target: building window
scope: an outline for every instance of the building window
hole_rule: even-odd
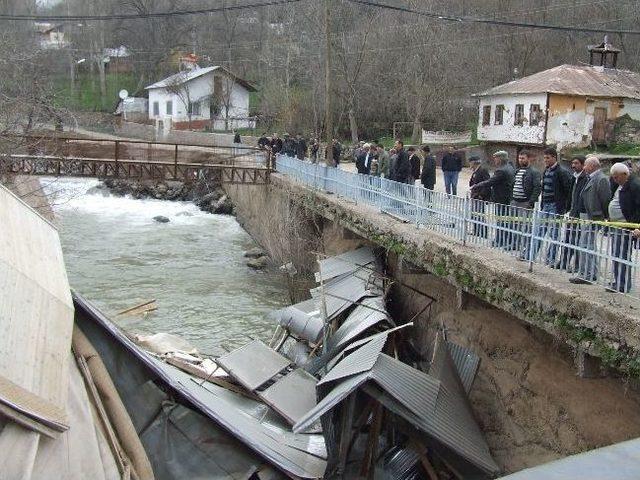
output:
[[[486,126],[490,124],[491,110],[491,106],[488,105],[483,107],[482,112],[482,126]]]
[[[156,101],[154,102],[153,103],[153,115],[155,116],[159,116],[159,103],[160,102]]]
[[[541,109],[539,104],[531,104],[530,108],[529,121],[530,126],[535,126],[539,125],[541,117]]]
[[[173,113],[173,106],[172,101],[167,101],[166,104],[166,115],[172,115]]]
[[[502,125],[503,123],[503,119],[504,109],[505,109],[504,105],[497,105],[495,109],[495,117],[494,124],[497,125]]]
[[[524,105],[522,104],[516,104],[515,107],[514,121],[514,125],[518,126],[522,126],[524,123]]]
[[[190,102],[188,106],[188,111],[190,115],[197,116],[201,115],[201,106],[200,102]]]

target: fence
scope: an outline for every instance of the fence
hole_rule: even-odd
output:
[[[277,156],[277,170],[310,187],[334,193],[354,202],[370,205],[403,221],[414,223],[417,228],[424,228],[452,238],[464,244],[478,245],[501,251],[529,264],[529,272],[537,264],[570,273],[580,282],[597,283],[612,291],[638,296],[640,255],[630,229],[619,227],[631,225],[611,224],[575,219],[545,211],[498,204],[436,192],[414,185],[400,183],[379,177],[357,174],[284,156]]]

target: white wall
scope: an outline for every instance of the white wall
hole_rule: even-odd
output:
[[[567,107],[549,114],[549,127],[547,133],[547,144],[556,144],[559,149],[568,146],[589,146],[592,139],[595,108],[605,108],[607,112],[607,120],[628,114],[633,119],[640,120],[640,101],[628,99],[593,99],[578,107],[578,101],[575,109]],[[623,109],[618,108],[620,104],[624,105]]]
[[[173,113],[172,118],[173,122],[189,121],[188,108],[186,104],[186,95],[179,96],[170,92],[163,88],[149,89],[149,119],[163,119],[167,117],[166,108],[166,101],[173,100]],[[249,91],[239,84],[234,82],[230,98],[229,118],[247,118],[249,113]],[[187,82],[188,96],[192,102],[212,94],[214,89],[214,75],[225,75],[219,72],[213,71]],[[210,108],[208,100],[200,100],[200,115],[192,115],[191,120],[210,120]],[[158,116],[153,115],[153,105],[155,101],[159,102],[160,111]],[[217,118],[224,119],[226,114],[223,109]]]
[[[499,95],[480,98],[477,137],[482,141],[533,144],[542,144],[544,140],[546,97],[545,93],[540,94],[520,95]],[[541,111],[539,124],[535,126],[529,126],[530,104],[539,104]],[[523,104],[525,121],[523,125],[514,125],[516,104]],[[496,105],[504,105],[503,121],[502,125],[495,125],[495,115]],[[483,107],[487,105],[491,106],[491,116],[489,125],[483,126]]]

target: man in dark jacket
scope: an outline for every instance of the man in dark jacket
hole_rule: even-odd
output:
[[[290,137],[288,133],[284,133],[284,136],[282,152],[285,155],[293,157],[296,155],[296,146],[295,141],[294,139]]]
[[[570,223],[567,225],[564,242],[569,245],[578,245],[580,240],[580,226],[577,220],[579,218],[580,200],[582,191],[589,179],[589,177],[584,170],[585,157],[581,155],[577,155],[572,159],[571,166],[573,173],[573,177],[571,195],[571,204],[569,212]],[[571,272],[579,270],[579,256],[574,248],[569,247],[565,247],[560,261],[560,268]],[[573,259],[573,266],[571,264]]]
[[[441,166],[443,173],[446,193],[449,194],[457,195],[457,185],[460,171],[462,170],[462,159],[456,154],[453,146],[448,146],[448,152],[443,157]]]
[[[610,174],[618,187],[615,192],[613,198],[609,204],[609,220],[613,222],[630,223],[636,224],[640,223],[640,180],[632,174],[628,166],[623,163],[616,163],[611,167]],[[613,281],[607,290],[610,291],[626,293],[630,291],[632,284],[632,270],[624,261],[628,261],[632,250],[637,244],[631,228],[611,228],[609,233],[612,238],[612,256],[620,261],[613,260]]]
[[[404,143],[400,140],[395,141],[396,159],[393,165],[392,173],[390,171],[391,180],[402,183],[409,183],[411,175],[411,166],[407,152],[404,149]]]
[[[266,135],[266,132],[264,132],[258,140],[257,144],[258,146],[261,150],[265,150],[267,146],[268,144],[269,146],[270,142]]]
[[[436,181],[436,161],[435,156],[431,155],[429,146],[426,145],[422,147],[422,151],[424,156],[424,161],[420,178],[422,184],[425,188],[430,190],[434,190],[435,185]]]
[[[274,155],[278,154],[282,151],[283,145],[283,141],[279,137],[278,133],[274,133],[272,137],[271,144],[271,150],[273,154]]]
[[[373,161],[374,155],[371,151],[371,146],[369,143],[365,143],[362,147],[361,152],[356,159],[356,166],[358,174],[364,174],[368,175],[371,171],[371,166]]]
[[[558,268],[557,257],[558,245],[552,242],[558,240],[561,228],[562,215],[569,211],[571,204],[572,174],[559,164],[557,152],[554,148],[546,148],[543,152],[543,159],[546,167],[542,176],[541,216],[536,235],[539,239],[543,239],[548,235],[552,241],[548,246],[545,257],[545,264],[553,268]],[[536,240],[533,245],[533,251],[525,253],[525,259],[531,260],[535,259],[542,245],[542,240]],[[531,258],[527,255],[531,252]]]
[[[296,136],[295,145],[296,155],[299,160],[304,160],[306,156],[307,152],[307,145],[305,139],[298,133]]]
[[[516,170],[512,194],[511,206],[519,208],[511,209],[513,217],[519,217],[512,224],[512,229],[510,243],[510,249],[519,251],[523,242],[530,238],[530,222],[531,218],[530,211],[534,206],[538,199],[541,189],[541,175],[539,171],[531,166],[532,156],[529,151],[523,150],[518,155],[518,169]]]
[[[340,163],[341,156],[342,150],[342,146],[335,137],[332,141],[331,149],[332,155],[333,165],[334,167],[338,167]]]
[[[409,183],[413,185],[418,178],[420,178],[420,163],[421,165],[420,157],[417,155],[415,147],[412,146],[407,149],[409,157],[409,160],[411,168]]]
[[[472,189],[470,195],[472,200],[471,207],[473,224],[474,222],[473,234],[485,238],[487,237],[487,227],[484,223],[486,222],[485,214],[486,208],[485,202],[490,200],[491,194],[491,187],[485,187],[473,189],[474,186],[490,179],[490,175],[488,170],[482,163],[481,159],[475,155],[469,158],[469,162],[473,172],[469,181],[469,185]]]
[[[492,157],[496,170],[491,178],[477,184],[472,187],[472,193],[481,188],[491,187],[491,200],[496,204],[496,216],[501,217],[507,216],[508,211],[507,206],[510,204],[515,174],[514,166],[509,162],[507,151],[496,151]],[[497,230],[496,238],[493,243],[493,246],[503,247],[507,244],[508,236],[507,234],[508,224],[505,220],[501,219],[497,223]]]
[[[609,203],[611,199],[611,191],[609,179],[602,171],[599,159],[595,156],[589,156],[585,161],[584,170],[589,178],[580,195],[579,206],[579,216],[581,220],[587,220],[592,222],[581,223],[579,263],[578,275],[569,279],[570,283],[579,284],[589,283],[598,280],[598,258],[594,253],[597,249],[597,239],[600,226],[592,221],[600,221],[607,219],[609,214]]]

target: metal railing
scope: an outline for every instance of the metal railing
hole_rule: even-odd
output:
[[[529,209],[489,202],[432,191],[419,186],[401,183],[375,176],[356,174],[339,169],[280,155],[276,160],[277,171],[313,188],[333,193],[354,202],[372,206],[405,222],[414,223],[416,227],[430,230],[449,237],[464,244],[479,245],[504,252],[529,265],[530,272],[536,264],[568,273],[580,281],[595,283],[616,292],[639,296],[640,258],[637,241],[632,238],[631,228],[621,228],[614,223],[596,222],[571,218],[538,208]]]

